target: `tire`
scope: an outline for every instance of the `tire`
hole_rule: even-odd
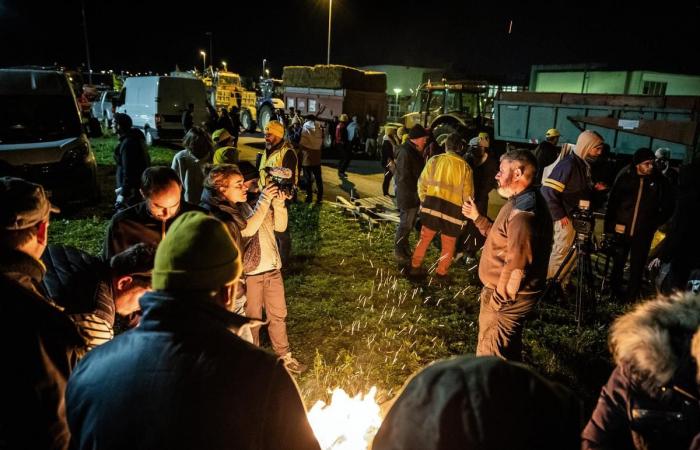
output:
[[[263,105],[258,113],[258,124],[261,131],[264,132],[265,128],[270,121],[274,119],[274,113],[272,109],[269,105]]]
[[[250,111],[246,109],[240,113],[240,122],[244,129],[248,132],[255,132],[256,128],[256,125],[252,118]]]
[[[457,131],[457,128],[448,123],[444,123],[439,125],[433,130],[433,134],[436,142],[441,146],[443,145],[446,139],[449,134]]]

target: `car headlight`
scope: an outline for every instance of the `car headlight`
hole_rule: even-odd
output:
[[[83,163],[90,153],[90,148],[88,140],[78,139],[71,147],[67,148],[63,157],[63,162],[64,162],[70,165],[81,164]]]

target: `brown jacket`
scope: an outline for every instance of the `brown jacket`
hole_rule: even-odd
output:
[[[487,288],[495,289],[494,300],[504,303],[513,301],[517,298],[534,296],[540,293],[544,287],[552,242],[553,232],[552,221],[546,203],[537,189],[531,187],[510,198],[501,209],[494,223],[484,216],[480,216],[474,223],[486,238],[479,266],[479,278]]]

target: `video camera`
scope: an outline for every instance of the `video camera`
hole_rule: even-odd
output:
[[[289,197],[293,196],[297,189],[293,179],[293,173],[290,169],[282,167],[265,167],[265,171],[269,177],[272,184],[278,187],[279,191],[284,193]]]
[[[580,200],[579,203],[578,208],[574,209],[571,214],[571,219],[572,225],[577,235],[590,239],[595,228],[595,220],[593,212],[590,208],[590,200]]]

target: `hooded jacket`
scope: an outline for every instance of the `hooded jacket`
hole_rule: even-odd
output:
[[[588,130],[581,133],[578,138],[574,152],[570,153],[559,161],[547,178],[542,180],[541,192],[547,202],[553,220],[557,221],[565,217],[570,217],[572,211],[579,207],[579,200],[590,200],[592,193],[592,185],[590,167],[585,160],[590,150],[603,143],[603,139],[596,133]]]
[[[279,359],[241,339],[237,334],[246,323],[246,319],[232,313],[193,292],[168,293],[156,291],[144,295],[140,301],[144,314],[139,327],[124,333],[89,353],[79,364],[70,380],[66,393],[66,405],[69,423],[73,434],[72,445],[74,449],[205,449],[318,450],[319,446],[309,425],[297,387]]]
[[[424,225],[433,230],[440,231],[449,236],[458,236],[465,223],[464,217],[461,212],[461,206],[469,198],[473,196],[474,192],[471,168],[462,157],[451,151],[430,158],[424,168],[418,180],[418,195],[421,202],[421,220]]]
[[[141,198],[139,190],[141,186],[141,177],[144,170],[150,166],[150,157],[146,146],[144,134],[138,129],[132,128],[123,135],[119,137],[119,142],[114,151],[114,158],[116,165],[116,188],[121,189],[120,193],[124,198],[127,205],[130,206],[138,202]]]
[[[698,391],[696,362],[700,352],[694,352],[691,358],[691,339],[700,326],[700,297],[691,293],[683,293],[670,298],[661,298],[643,303],[617,320],[611,329],[610,345],[616,367],[607,383],[602,389],[597,405],[589,422],[583,432],[583,449],[687,449],[694,436],[700,432],[700,402]]]
[[[543,449],[572,450],[580,448],[579,433],[582,422],[581,404],[572,392],[560,385],[545,379],[524,365],[505,361],[495,357],[469,357],[455,358],[430,365],[408,381],[380,427],[372,446],[373,450],[454,450],[469,449],[492,450],[526,450]]]
[[[321,152],[323,137],[323,132],[320,126],[315,121],[307,120],[303,125],[301,130],[300,147],[302,158],[302,166],[321,166]]]
[[[394,173],[396,186],[396,202],[399,209],[405,209],[418,208],[420,204],[417,183],[425,164],[421,153],[411,141],[407,141],[399,146],[396,151],[396,168]]]

